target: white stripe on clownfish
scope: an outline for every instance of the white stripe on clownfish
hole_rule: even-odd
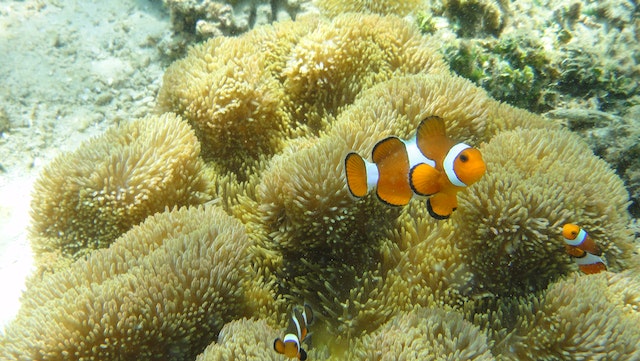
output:
[[[407,140],[396,138],[404,144],[406,153],[409,163],[409,170],[419,164],[426,164],[432,167],[435,167],[436,162],[426,157],[418,148],[416,135],[411,138],[412,139]],[[379,172],[378,167],[375,163],[364,160],[365,168],[366,166],[367,186],[368,191],[372,191],[377,186],[379,179]]]
[[[575,262],[578,266],[585,265],[590,265],[600,263],[604,264],[606,267],[606,262],[600,257],[596,255],[592,254],[588,252],[584,252],[584,256],[582,257],[574,257]]]
[[[451,148],[447,153],[444,159],[443,164],[443,168],[448,179],[453,185],[460,187],[466,187],[467,185],[460,180],[455,172],[454,163],[455,160],[462,151],[471,147],[464,143],[458,143]]]
[[[366,169],[367,185],[367,189],[368,191],[372,191],[377,185],[377,183],[379,179],[379,171],[377,165],[374,163],[363,160],[365,164]]]
[[[409,162],[409,169],[413,169],[417,165],[423,163],[435,168],[436,164],[434,160],[427,158],[420,150],[417,144],[417,137],[413,136],[411,139],[407,140],[399,139],[405,144],[406,152]]]
[[[585,229],[580,228],[580,229],[577,236],[573,240],[565,237],[564,239],[566,243],[572,246],[578,246],[584,242],[587,236],[587,232],[583,230]]]

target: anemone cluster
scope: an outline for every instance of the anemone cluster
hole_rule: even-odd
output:
[[[451,359],[581,359],[586,357],[631,360],[640,356],[639,308],[640,289],[626,206],[628,197],[622,182],[605,162],[594,156],[580,138],[535,114],[498,102],[471,82],[450,73],[428,37],[424,37],[414,26],[395,16],[344,14],[332,19],[302,19],[261,27],[236,38],[215,38],[195,47],[166,71],[157,115],[129,122],[59,158],[42,173],[35,191],[34,210],[62,200],[53,221],[33,216],[34,249],[60,253],[69,260],[31,278],[19,315],[0,338],[0,358],[8,360],[128,360],[216,360],[281,359],[272,349],[273,339],[281,336],[292,306],[306,301],[317,314],[309,358],[334,360]],[[488,166],[484,179],[460,194],[459,208],[447,222],[430,218],[423,200],[414,199],[404,208],[389,207],[370,195],[357,202],[346,188],[343,165],[346,153],[370,154],[377,141],[391,135],[409,138],[422,119],[432,114],[444,118],[449,136],[479,148]],[[564,253],[560,229],[565,222],[581,223],[601,245],[610,272],[587,276],[576,275],[576,267]],[[74,175],[63,183],[58,171]]]

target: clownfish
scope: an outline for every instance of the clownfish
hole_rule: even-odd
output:
[[[574,258],[581,271],[586,274],[595,274],[607,270],[606,262],[600,257],[602,253],[600,249],[593,239],[588,234],[588,233],[578,226],[574,224],[564,224],[562,232],[565,243],[565,249],[568,254]]]
[[[313,313],[311,307],[306,303],[302,311],[299,308],[295,307],[292,313],[290,326],[283,339],[277,338],[274,341],[273,347],[276,352],[284,355],[289,358],[296,358],[303,361],[307,359],[307,354],[301,345],[305,340],[309,334],[308,327],[313,321]]]
[[[444,120],[437,116],[430,116],[422,120],[416,131],[416,135],[407,141],[394,136],[383,139],[374,146],[372,153],[373,162],[369,162],[353,151],[345,157],[345,168],[347,184],[350,192],[356,197],[361,198],[374,188],[379,199],[390,205],[399,206],[406,205],[414,195],[423,196],[432,196],[427,199],[427,207],[431,216],[437,219],[447,219],[457,207],[457,192],[478,181],[485,173],[486,167],[480,151],[464,143],[457,143],[446,136]]]

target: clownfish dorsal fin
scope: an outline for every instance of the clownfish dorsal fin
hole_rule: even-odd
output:
[[[431,139],[435,137],[446,137],[446,130],[444,120],[438,116],[433,115],[426,118],[422,120],[416,131],[416,135],[417,139],[422,140],[428,143],[428,139]],[[420,142],[417,143],[420,144]]]
[[[310,325],[313,323],[314,319],[314,314],[312,309],[310,305],[306,303],[304,303],[303,310],[303,316],[305,320],[306,325]]]
[[[403,142],[397,137],[391,136],[380,141],[375,145],[372,151],[372,159],[374,163],[379,163],[384,161],[388,157],[398,151],[404,151],[405,147]]]

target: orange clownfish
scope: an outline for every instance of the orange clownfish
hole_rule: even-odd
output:
[[[309,334],[308,331],[308,327],[313,321],[313,313],[311,307],[306,303],[302,311],[298,307],[294,308],[291,318],[291,323],[289,327],[289,332],[285,335],[283,339],[275,338],[273,347],[275,351],[290,358],[296,358],[303,361],[307,359],[307,354],[301,345]]]
[[[417,128],[415,136],[409,140],[403,140],[394,136],[383,139],[374,146],[372,153],[372,162],[368,162],[356,153],[349,153],[345,159],[345,169],[348,188],[355,197],[363,197],[375,187],[378,198],[388,204],[398,206],[406,205],[414,195],[431,197],[427,199],[427,207],[431,216],[437,219],[447,219],[457,207],[457,192],[476,182],[484,175],[486,168],[480,151],[463,143],[457,143],[446,136],[443,118],[436,116],[429,116],[423,120]]]
[[[574,258],[581,271],[586,274],[593,274],[607,270],[606,262],[600,257],[602,253],[600,249],[593,239],[588,234],[588,233],[575,224],[564,224],[562,232],[565,243],[565,249],[568,254]]]

